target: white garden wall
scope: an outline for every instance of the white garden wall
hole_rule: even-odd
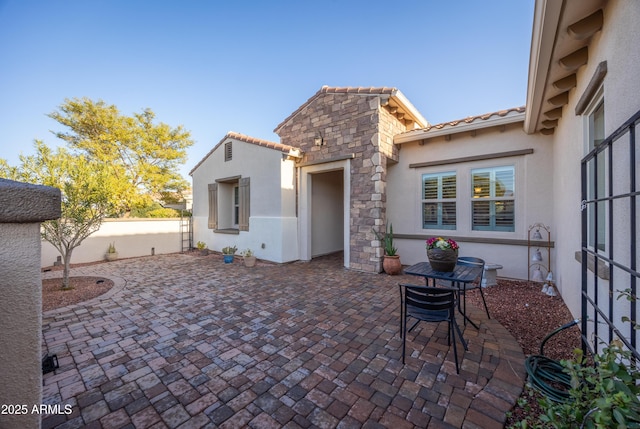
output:
[[[180,219],[108,219],[103,222],[100,229],[83,241],[81,245],[73,250],[71,263],[82,263],[100,261],[105,260],[105,254],[110,243],[114,242],[119,258],[126,258],[178,252],[182,250],[182,241],[180,231]],[[42,245],[42,254],[41,263],[42,267],[52,266],[60,253],[48,242],[43,240]]]

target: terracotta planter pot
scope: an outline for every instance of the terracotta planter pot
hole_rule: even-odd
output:
[[[383,269],[386,273],[390,275],[394,275],[398,274],[402,271],[402,267],[401,262],[399,256],[386,256],[385,254],[383,261]]]
[[[105,253],[105,259],[108,261],[114,261],[118,259],[118,253],[116,252]]]
[[[247,267],[253,267],[256,263],[256,257],[254,256],[243,256],[244,264]]]
[[[448,249],[445,250],[441,249],[427,249],[427,255],[430,264],[435,271],[445,272],[449,272],[453,271],[457,262],[458,254],[458,249],[454,250]]]

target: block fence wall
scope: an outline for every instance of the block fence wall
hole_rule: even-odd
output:
[[[179,252],[182,250],[182,240],[180,228],[180,219],[106,219],[99,230],[83,241],[81,245],[73,250],[71,263],[85,263],[105,260],[105,254],[110,243],[114,244],[118,253],[118,258],[127,258]],[[49,242],[42,240],[41,267],[53,266],[60,254]]]

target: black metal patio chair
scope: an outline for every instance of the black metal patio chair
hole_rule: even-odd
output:
[[[490,320],[490,314],[486,302],[482,286],[482,278],[484,275],[484,270],[485,262],[483,259],[475,257],[459,257],[457,261],[457,265],[470,266],[478,266],[482,268],[482,273],[476,282],[471,283],[459,284],[457,285],[462,296],[462,303],[463,307],[462,312],[466,317],[466,291],[477,289],[479,289],[487,316]],[[465,316],[465,325],[467,320]]]
[[[422,286],[407,284],[399,284],[401,303],[401,309],[400,332],[403,342],[402,359],[403,365],[405,362],[406,344],[406,334],[412,330],[420,321],[429,322],[448,322],[448,345],[451,345],[452,336],[456,368],[456,372],[459,373],[459,367],[456,342],[456,332],[466,351],[468,349],[456,320],[455,316],[456,312],[456,300],[457,290],[452,288]],[[413,318],[417,320],[411,328],[407,330],[407,322],[409,318]]]

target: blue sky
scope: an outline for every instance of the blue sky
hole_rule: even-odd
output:
[[[127,116],[148,107],[156,113],[157,120],[189,130],[195,143],[188,151],[189,159],[181,171],[185,175],[230,130],[278,142],[274,128],[323,86],[379,86],[398,87],[432,124],[523,105],[525,101],[534,0],[449,1],[409,0],[398,2],[367,0],[176,1],[154,0],[0,0],[0,157],[17,166],[19,153],[32,154],[34,139],[40,139],[52,147],[62,143],[49,132],[64,130],[47,116],[68,98],[85,97],[115,105]]]

